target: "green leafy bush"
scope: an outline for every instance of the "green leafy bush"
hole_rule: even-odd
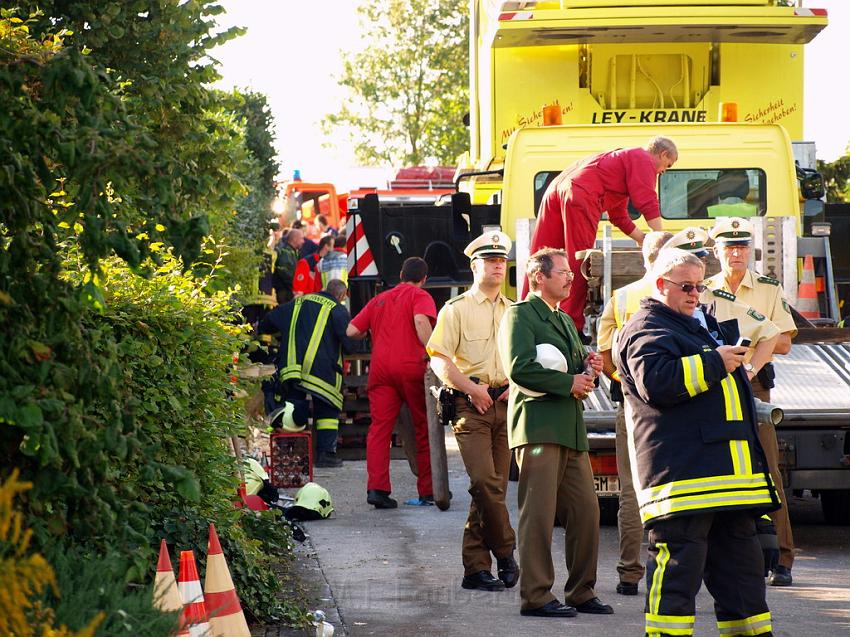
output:
[[[90,554],[76,547],[55,546],[45,554],[54,569],[59,589],[63,594],[58,598],[48,595],[45,600],[54,610],[57,621],[74,629],[82,628],[94,608],[103,614],[103,620],[94,633],[94,637],[129,635],[136,637],[165,637],[174,633],[177,627],[178,613],[164,613],[152,607],[153,586],[126,586],[124,578],[128,565],[125,558],[113,552],[102,555]]]
[[[264,231],[254,222],[267,214],[275,169],[267,108],[261,96],[227,95],[207,87],[217,76],[208,49],[238,34],[238,30],[215,31],[214,16],[224,10],[213,1],[149,3],[139,1],[92,3],[85,0],[22,0],[17,8],[0,11],[0,228],[0,456],[34,486],[21,500],[35,549],[54,547],[110,567],[110,594],[130,595],[131,587],[152,579],[159,536],[167,522],[174,522],[173,535],[201,520],[214,520],[231,546],[236,583],[250,592],[243,601],[258,618],[288,611],[265,601],[280,590],[259,541],[246,532],[231,503],[237,480],[227,438],[243,425],[229,380],[232,354],[245,342],[230,303],[234,281],[246,279]],[[226,278],[220,248],[203,248],[212,228],[234,251]],[[206,538],[194,533],[191,539],[206,548]],[[76,574],[68,569],[69,587]]]

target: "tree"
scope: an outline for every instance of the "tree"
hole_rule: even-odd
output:
[[[827,192],[827,202],[832,203],[841,203],[850,201],[850,153],[849,153],[832,162],[817,161],[817,169],[823,177]]]
[[[453,164],[459,154],[468,148],[468,135],[462,120],[468,109],[468,9],[466,0],[392,0],[384,3],[366,2],[359,7],[363,40],[370,43],[367,49],[347,54],[339,83],[350,90],[351,99],[323,120],[326,133],[338,132],[348,136],[358,160],[366,164],[416,165],[432,157],[442,163]]]

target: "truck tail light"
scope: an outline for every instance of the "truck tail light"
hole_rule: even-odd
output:
[[[589,457],[594,475],[618,475],[616,456],[615,454],[595,454],[591,453]]]

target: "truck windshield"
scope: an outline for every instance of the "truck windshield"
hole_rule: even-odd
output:
[[[757,169],[745,169],[709,169],[669,170],[661,175],[659,182],[659,195],[662,217],[668,219],[707,219],[725,216],[747,217],[764,215],[766,211],[766,177],[764,171]]]
[[[725,169],[694,169],[684,170],[670,169],[660,176],[659,195],[662,217],[666,219],[708,219],[724,216],[763,216],[766,211],[766,176],[762,169]],[[541,200],[547,187],[561,171],[544,171],[534,176],[534,215],[538,214]],[[641,215],[630,205],[629,210],[631,218],[636,219]]]

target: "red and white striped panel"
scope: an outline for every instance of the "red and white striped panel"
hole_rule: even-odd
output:
[[[528,20],[533,19],[533,12],[527,11],[523,11],[521,12],[507,12],[499,14],[499,21],[511,21]]]
[[[367,240],[360,215],[350,211],[346,221],[347,251],[349,277],[362,276],[378,276],[378,270]]]
[[[827,11],[826,9],[810,8],[795,8],[794,14],[797,16],[810,17],[824,17],[828,15]]]

